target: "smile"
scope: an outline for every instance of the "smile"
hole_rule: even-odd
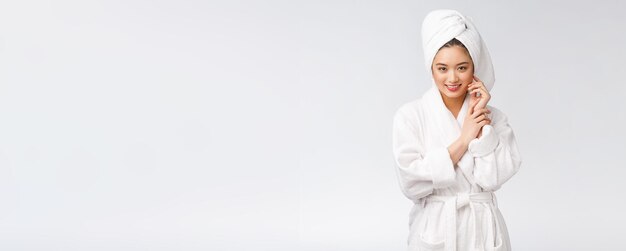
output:
[[[455,85],[445,85],[448,90],[452,92],[457,91],[461,85],[462,84],[457,84]]]

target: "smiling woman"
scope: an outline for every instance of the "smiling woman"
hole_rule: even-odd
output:
[[[495,81],[490,57],[486,47],[473,23],[459,12],[452,10],[436,10],[428,14],[423,23],[422,32],[427,69],[431,70],[433,85],[421,98],[407,103],[398,109],[394,117],[393,144],[397,175],[403,194],[415,203],[410,213],[408,246],[410,251],[423,250],[511,250],[507,228],[497,205],[494,192],[520,169],[521,159],[514,134],[504,113],[492,106],[487,105],[491,97],[489,92]]]

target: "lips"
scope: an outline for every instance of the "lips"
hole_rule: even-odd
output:
[[[459,90],[461,85],[462,84],[451,85],[447,85],[447,84],[445,85],[448,90],[453,92]]]

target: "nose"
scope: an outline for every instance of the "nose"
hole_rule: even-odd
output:
[[[448,75],[448,82],[451,83],[456,83],[460,80],[459,79],[457,75],[454,71],[450,71],[450,73]]]

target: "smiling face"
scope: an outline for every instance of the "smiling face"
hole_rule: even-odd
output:
[[[456,100],[458,99],[463,100],[467,92],[468,86],[473,80],[474,69],[472,60],[468,52],[464,47],[457,45],[453,45],[448,47],[442,47],[435,56],[431,69],[433,78],[441,94],[444,99]]]

